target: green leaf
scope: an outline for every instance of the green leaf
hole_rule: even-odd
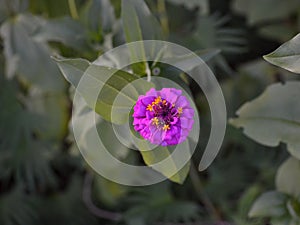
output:
[[[263,94],[254,100],[243,105],[237,112],[238,118],[230,119],[229,123],[239,128],[242,127],[245,134],[249,137],[261,144],[272,147],[277,146],[281,141],[287,144],[288,151],[295,157],[300,158],[300,113],[299,96],[300,98],[300,82],[287,82],[284,84],[279,84],[281,83],[270,85]]]
[[[94,108],[95,111],[105,119],[112,122],[120,124],[121,123],[125,123],[128,119],[128,114],[135,103],[139,96],[137,89],[129,84],[140,77],[121,70],[100,66],[92,65],[86,70],[85,74],[89,76],[87,76],[80,82],[83,82],[79,89],[79,91],[86,101],[89,106]],[[95,106],[93,105],[95,96],[97,96],[98,92],[99,93]],[[118,103],[113,103],[116,98],[119,94]],[[116,119],[112,118],[112,113],[118,116]],[[103,88],[100,93],[99,90],[102,86]],[[113,77],[110,73],[114,73]]]
[[[57,62],[64,76],[77,90],[87,103],[89,107],[93,109],[106,120],[119,124],[125,123],[128,119],[128,114],[138,98],[140,94],[143,94],[151,88],[152,84],[143,80],[139,80],[134,84],[130,83],[141,78],[136,75],[128,73],[124,71],[108,67],[94,65],[90,65],[88,61],[81,59],[69,59],[57,60]],[[117,116],[113,119],[112,114]]]
[[[269,54],[264,56],[264,59],[273,64],[278,66],[295,73],[300,73],[300,33],[293,38],[289,41],[280,46],[280,47],[273,52]]]
[[[82,21],[86,24],[90,31],[100,35],[104,32],[111,32],[113,28],[113,26],[116,21],[114,13],[114,9],[109,0],[92,0],[88,1],[83,10],[81,14]]]
[[[278,171],[276,177],[276,182],[277,190],[295,197],[300,197],[300,188],[299,190],[300,184],[300,161],[292,157],[291,157],[285,161],[281,166]]]
[[[77,87],[80,80],[87,69],[90,65],[90,62],[84,59],[63,59],[53,58],[57,63],[60,69],[66,80],[70,83],[75,87]]]
[[[175,160],[173,156],[170,155],[172,154],[174,150],[170,147],[166,147],[160,146],[152,150],[145,151],[145,149],[149,149],[149,147],[147,146],[140,146],[141,148],[141,154],[145,163],[149,166],[155,170],[159,172],[172,181],[181,184],[184,182],[189,172],[190,166],[190,159],[181,169],[177,167],[180,165],[181,161],[176,158]],[[177,148],[181,148],[182,149],[177,149],[177,151],[181,151],[180,154],[182,154],[182,159],[184,159],[190,154],[188,141],[186,139],[186,141],[179,145],[177,145]],[[158,163],[166,159],[168,159],[162,164],[157,164],[155,163]],[[157,165],[154,166],[153,164]]]
[[[123,27],[125,34],[126,42],[140,41],[143,40],[139,22],[138,17],[134,8],[129,0],[123,0],[122,3],[122,14]],[[138,59],[138,55],[142,54],[141,55],[141,58],[146,59],[144,49],[143,43],[139,43],[139,48],[136,49],[130,48],[130,56],[132,61],[136,61]],[[131,66],[134,73],[137,73],[142,75],[146,74],[146,70],[147,66],[145,63],[138,63]]]
[[[121,14],[126,41],[127,43],[132,42],[145,40],[162,39],[162,33],[159,22],[156,19],[151,13],[148,7],[143,0],[122,0],[122,12]],[[141,41],[138,48],[133,48],[129,46],[130,55],[132,62],[134,62],[139,59],[144,62],[136,63],[132,64],[132,68],[133,72],[139,75],[145,75],[147,68],[144,46]]]
[[[279,192],[273,191],[272,192],[268,192],[261,195],[254,203],[249,213],[249,217],[280,217],[286,214],[287,212],[286,207],[286,203],[288,199],[287,195],[284,194]]]
[[[60,42],[67,46],[71,47],[78,50],[84,50],[88,48],[87,39],[87,35],[84,27],[74,20],[70,18],[66,17],[65,18],[46,21],[34,32],[33,38],[37,41],[46,42],[51,41],[55,41]]]
[[[127,42],[145,40],[154,40],[156,39],[161,40],[163,37],[162,30],[159,21],[152,14],[149,8],[144,0],[122,0],[122,13],[123,27],[126,35],[130,35],[128,37],[133,37],[128,40],[126,36]],[[136,32],[135,34],[131,33],[132,34],[127,34],[127,32]]]
[[[92,165],[99,165],[99,159],[103,158],[103,152],[97,144],[100,134],[101,138],[106,151],[109,151],[116,159],[123,160],[129,154],[128,148],[119,141],[111,124],[111,123],[105,121],[92,110],[81,96],[76,97],[78,98],[74,98],[73,105],[73,129],[80,130],[80,134],[76,134],[76,141],[78,146],[84,153],[85,159]],[[119,166],[112,166],[111,162],[102,160],[101,167],[108,168],[112,172],[120,170]],[[97,135],[94,134],[93,129],[95,125],[97,129]]]
[[[14,20],[7,20],[1,27],[0,34],[4,41],[5,56],[6,64],[6,74],[9,79],[16,75],[29,86],[32,85],[37,87],[45,91],[61,91],[65,89],[65,84],[61,76],[57,67],[50,57],[50,51],[46,43],[36,41],[31,35],[41,24],[44,21],[29,14],[24,15],[22,14],[17,16]]]
[[[125,33],[126,43],[130,42],[139,41],[143,40],[143,38],[138,16],[135,8],[133,4],[132,0],[122,0],[122,11],[121,15],[123,24],[123,28]],[[145,75],[147,69],[145,52],[143,43],[139,43],[139,47],[135,48],[129,47],[130,55],[132,61],[134,62],[138,60],[139,59],[143,59],[144,62],[136,63],[132,64],[132,69],[134,73],[142,75]]]

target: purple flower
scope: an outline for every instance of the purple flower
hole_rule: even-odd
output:
[[[145,139],[150,141],[153,144],[165,146],[172,145],[176,145],[184,141],[192,128],[194,122],[193,115],[194,117],[194,112],[185,96],[182,96],[182,91],[174,88],[164,88],[158,92],[152,87],[146,94],[139,97],[134,107],[133,120],[134,129]]]

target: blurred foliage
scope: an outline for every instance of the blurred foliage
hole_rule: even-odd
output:
[[[299,36],[300,20],[300,2],[296,0],[234,0],[228,1],[212,0],[9,0],[0,0],[0,211],[0,225],[35,225],[126,224],[131,225],[182,224],[295,225],[300,224],[299,106],[298,101],[300,95],[298,77],[290,72],[299,73]],[[232,126],[228,126],[221,153],[207,171],[199,173],[193,169],[193,163],[198,164],[210,133],[210,111],[204,95],[198,86],[179,71],[165,64],[149,64],[153,74],[158,67],[159,75],[165,77],[173,76],[174,80],[193,96],[201,118],[201,139],[191,163],[175,181],[184,184],[180,185],[169,180],[147,187],[128,187],[111,182],[95,174],[82,158],[77,148],[70,123],[72,112],[84,132],[80,144],[85,145],[90,133],[90,120],[93,116],[92,110],[96,110],[102,117],[97,120],[98,129],[106,132],[105,143],[111,145],[112,153],[118,159],[135,164],[147,164],[147,158],[131,151],[116,141],[111,141],[113,132],[110,122],[111,102],[116,94],[111,96],[104,91],[96,109],[87,108],[91,89],[82,90],[82,98],[72,106],[73,89],[65,82],[64,77],[76,87],[78,79],[87,68],[101,81],[106,73],[106,67],[118,66],[118,59],[112,58],[102,62],[95,68],[89,64],[104,52],[126,42],[155,38],[174,42],[190,48],[206,61],[215,74],[224,93],[231,124],[243,128],[244,133]],[[130,67],[137,75],[121,71],[105,85],[116,87],[118,91],[129,82],[144,75],[147,70],[147,63],[139,63]],[[183,62],[189,68],[189,56],[172,56],[176,62]],[[143,54],[143,45],[138,49],[132,49],[128,59],[133,61],[136,54]],[[274,66],[263,60],[263,54],[266,60],[279,67]],[[87,59],[65,59],[58,55],[68,58],[82,58]],[[53,58],[58,60],[59,68]]]

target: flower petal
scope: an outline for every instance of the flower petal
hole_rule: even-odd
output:
[[[185,141],[193,125],[194,110],[191,107],[186,97],[182,95],[182,91],[174,88],[164,88],[158,92],[152,87],[146,94],[139,97],[134,108],[133,119],[134,117],[133,123],[134,129],[145,139],[154,144],[165,146],[178,144]],[[155,102],[158,96],[162,98]],[[153,122],[153,118],[156,118],[156,123]]]

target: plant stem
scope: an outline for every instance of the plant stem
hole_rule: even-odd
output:
[[[68,3],[71,16],[73,19],[78,19],[79,17],[76,5],[75,0],[68,0]]]
[[[205,192],[203,187],[202,182],[198,174],[198,172],[193,162],[191,162],[190,176],[192,184],[195,190],[199,200],[203,203],[205,207],[209,212],[212,216],[212,217],[218,221],[221,221],[221,217],[218,211],[214,205],[213,204],[209,197]]]
[[[147,82],[151,82],[151,71],[149,67],[149,65],[146,61],[146,68],[147,78]]]

